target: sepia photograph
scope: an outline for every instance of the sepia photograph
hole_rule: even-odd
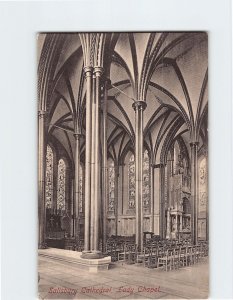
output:
[[[203,31],[132,32],[42,32],[37,34],[37,74],[38,110],[38,299],[207,299],[209,295],[209,216],[208,181],[208,33]]]

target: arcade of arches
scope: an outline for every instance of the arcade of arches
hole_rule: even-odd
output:
[[[208,134],[207,130],[208,108],[208,39],[205,32],[174,32],[130,33],[57,33],[39,34],[38,39],[38,104],[39,155],[39,248],[43,248],[55,241],[73,240],[83,246],[82,250],[95,252],[104,250],[109,237],[114,236],[134,237],[137,247],[142,250],[145,231],[165,239],[191,239],[195,245],[199,240],[208,241],[208,151]],[[63,247],[53,243],[52,247]]]

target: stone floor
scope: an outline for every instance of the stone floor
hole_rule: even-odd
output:
[[[208,258],[204,259],[194,266],[184,267],[177,270],[166,272],[161,269],[153,269],[145,268],[140,265],[130,265],[119,263],[112,264],[109,270],[103,271],[96,274],[92,274],[87,271],[79,269],[61,262],[52,260],[48,258],[39,257],[39,265],[38,270],[40,274],[39,289],[39,299],[132,299],[203,299],[208,298],[209,271]]]

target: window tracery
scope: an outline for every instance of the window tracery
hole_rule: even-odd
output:
[[[46,157],[46,185],[45,192],[46,208],[50,209],[52,208],[53,196],[53,153],[52,149],[48,144],[47,148]]]
[[[83,213],[81,212],[83,212],[84,203],[83,202],[84,198],[83,191],[84,193],[83,188],[83,180],[84,182],[83,175],[83,167],[84,166],[80,165],[79,174],[79,196],[80,194],[79,203],[79,212]]]
[[[132,154],[129,159],[128,169],[129,187],[129,198],[128,206],[131,210],[131,208],[135,208],[135,159],[134,154]]]
[[[148,151],[146,150],[144,151],[143,164],[143,204],[144,208],[148,208],[150,205],[150,165]]]
[[[145,208],[149,208],[150,206],[150,166],[149,155],[147,150],[144,151],[143,160],[143,197],[142,195],[143,201],[143,207]],[[132,154],[129,159],[128,169],[129,185],[129,198],[128,207],[131,208],[135,208],[135,188],[136,190],[135,181],[135,158],[134,154]]]
[[[108,179],[109,193],[108,210],[109,211],[114,211],[115,203],[115,168],[114,161],[111,159],[109,159],[108,164]]]

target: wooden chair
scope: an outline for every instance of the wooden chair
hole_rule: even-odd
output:
[[[173,250],[172,255],[172,269],[179,269],[180,265],[180,248],[175,247]]]
[[[140,252],[137,251],[136,259],[136,263],[143,263],[143,266],[145,266],[147,258],[149,257],[149,248],[148,246],[144,246],[143,249],[143,250],[144,251]]]
[[[180,252],[179,256],[180,254],[179,266],[182,267],[183,267],[187,265],[187,247],[182,246],[181,248],[180,246]]]
[[[158,247],[152,246],[151,246],[149,250],[149,254],[148,259],[145,260],[145,266],[149,268],[156,268],[158,263],[157,248]]]
[[[158,266],[161,266],[162,265],[165,271],[168,271],[169,268],[171,271],[172,267],[173,254],[173,250],[169,249],[165,251],[167,252],[166,253],[164,257],[162,257],[158,258]]]
[[[124,253],[124,260],[125,260],[127,264],[133,264],[135,261],[135,257],[134,259],[135,254],[134,245],[130,244],[132,243],[127,243],[125,244]]]
[[[199,262],[200,254],[201,254],[200,247],[201,246],[196,245],[198,246],[194,246],[193,249],[193,258],[194,264]]]
[[[194,260],[194,253],[193,246],[188,246],[187,249],[187,265],[193,265],[195,263]]]

